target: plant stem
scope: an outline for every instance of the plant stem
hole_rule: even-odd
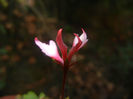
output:
[[[61,99],[64,99],[64,92],[65,88],[66,78],[68,70],[69,69],[64,67],[63,72],[63,77],[62,88],[62,92]]]

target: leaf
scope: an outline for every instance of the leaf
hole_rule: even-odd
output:
[[[6,54],[7,52],[7,50],[3,48],[0,49],[0,54]]]
[[[68,95],[65,99],[70,99]]]
[[[16,99],[22,99],[22,95],[18,94],[16,97]]]
[[[42,91],[39,96],[39,99],[44,99],[46,96]]]
[[[0,80],[0,89],[4,88],[5,86],[5,81],[4,80]]]
[[[8,2],[5,0],[0,0],[0,2],[2,5],[2,6],[6,8],[7,6],[8,8]]]
[[[0,25],[0,34],[6,34],[6,30],[4,26],[1,24]]]
[[[23,99],[38,99],[38,96],[33,92],[32,91],[28,92],[28,93],[23,95]]]

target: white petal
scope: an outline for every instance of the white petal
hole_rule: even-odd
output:
[[[73,46],[74,46],[78,43],[78,39],[75,35],[75,37],[73,41]]]
[[[42,51],[44,53],[48,56],[62,63],[64,63],[58,52],[58,50],[55,42],[52,40],[49,41],[49,44],[44,43],[40,42],[36,37],[35,42],[37,46],[38,44],[38,46]]]
[[[56,45],[54,41],[50,40],[49,42],[49,46],[47,43],[45,49],[42,49],[43,52],[47,55],[53,57],[51,56],[55,56],[58,55],[58,51]]]
[[[84,46],[87,42],[88,41],[87,36],[84,30],[82,28],[83,33],[79,36],[81,37],[79,37],[82,42],[81,46],[80,47],[80,48]],[[78,43],[78,38],[75,36],[73,43],[73,47],[74,46]]]
[[[84,32],[83,32],[80,37],[80,38],[82,42],[86,41],[87,37],[86,33]]]

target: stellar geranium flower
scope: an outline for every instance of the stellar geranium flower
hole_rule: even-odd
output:
[[[56,39],[57,44],[56,46],[56,44],[55,41],[51,40],[50,39],[49,44],[43,43],[41,41],[40,42],[36,36],[35,41],[35,42],[37,46],[41,49],[44,54],[45,52],[45,54],[53,59],[63,67],[63,82],[61,99],[64,99],[64,92],[66,77],[68,71],[70,66],[72,66],[73,63],[71,63],[72,56],[81,48],[86,44],[88,40],[87,37],[87,36],[84,30],[82,28],[82,32],[83,32],[79,37],[78,34],[74,33],[75,37],[73,41],[73,43],[72,47],[67,55],[67,47],[64,43],[62,39],[62,30],[61,28],[58,32]],[[57,48],[57,45],[58,45],[59,48],[61,52],[62,56],[60,56]]]
[[[71,64],[71,59],[74,54],[82,47],[86,44],[88,40],[87,37],[87,36],[84,30],[82,28],[82,32],[83,32],[80,37],[75,33],[74,32],[75,37],[73,41],[73,43],[72,47],[69,52],[67,56],[67,47],[64,43],[62,39],[62,30],[61,28],[58,32],[56,39],[57,44],[61,52],[62,56],[62,59],[60,56],[55,42],[52,40],[49,41],[49,44],[43,43],[37,39],[37,37],[35,38],[35,42],[37,46],[41,49],[44,54],[45,52],[45,54],[53,59],[61,65],[64,66],[68,66],[68,68]]]

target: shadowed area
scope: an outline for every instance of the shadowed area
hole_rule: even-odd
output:
[[[132,99],[133,87],[132,83],[133,83],[133,39],[133,1],[131,0],[0,0],[0,99],[14,99],[15,96],[18,99],[28,99],[26,98],[39,99],[43,98],[50,99],[59,99],[61,92],[62,82],[62,78],[63,74],[61,66],[55,63],[55,61],[45,55],[35,43],[34,40],[36,36],[40,41],[48,44],[50,40],[56,41],[57,32],[61,28],[63,28],[62,35],[64,43],[68,46],[68,53],[71,48],[73,44],[74,37],[75,37],[73,33],[82,34],[82,27],[88,35],[88,41],[86,45],[81,49],[73,56],[72,61],[76,63],[71,67],[71,68],[67,76],[65,91],[65,97],[69,97],[71,99]],[[60,56],[62,51],[59,51]]]

